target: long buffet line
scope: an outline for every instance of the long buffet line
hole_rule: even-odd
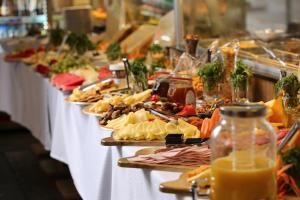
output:
[[[41,45],[36,49],[26,49],[6,54],[1,61],[0,74],[0,109],[9,112],[14,119],[29,128],[51,153],[52,157],[68,164],[75,184],[83,199],[190,199],[192,195],[209,196],[213,199],[283,199],[287,196],[300,196],[298,172],[300,160],[299,115],[300,107],[298,95],[300,88],[300,83],[296,75],[291,73],[276,82],[276,97],[268,102],[249,102],[249,92],[254,70],[242,60],[246,48],[257,48],[261,43],[234,40],[226,41],[215,40],[207,47],[199,46],[199,38],[195,35],[186,35],[186,51],[182,53],[173,49],[165,48],[157,44],[149,44],[140,49],[129,52],[126,45],[116,42],[108,44],[104,41],[94,45],[86,35],[69,34],[64,43],[65,32],[57,27],[50,34],[47,46]]]

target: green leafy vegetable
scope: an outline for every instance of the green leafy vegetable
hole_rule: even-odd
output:
[[[109,60],[112,61],[116,60],[122,56],[122,52],[120,43],[116,43],[118,42],[110,44],[106,50],[106,52],[104,53],[106,53]]]
[[[135,60],[131,63],[129,71],[133,76],[136,83],[136,84],[144,90],[146,90],[148,87],[147,81],[148,72],[147,68],[144,63],[145,59],[146,58],[140,58]]]
[[[296,148],[293,148],[282,154],[282,157],[284,164],[292,164],[293,166],[287,172],[296,182],[299,187],[300,187],[300,153],[300,149]]]
[[[162,53],[164,51],[163,47],[158,44],[152,44],[149,49],[150,52],[155,53]]]
[[[277,96],[279,95],[282,90],[283,90],[287,98],[287,105],[291,107],[295,107],[299,104],[299,100],[297,96],[300,89],[300,83],[297,77],[293,74],[290,75],[285,77],[278,81],[275,85],[275,92]]]
[[[235,89],[240,88],[245,90],[247,86],[249,79],[253,76],[253,72],[252,69],[241,60],[238,60],[236,66],[236,67],[233,72],[232,72],[230,76],[232,84]]]
[[[65,34],[65,31],[58,26],[56,26],[56,28],[51,30],[50,33],[49,40],[50,44],[51,44],[56,47],[59,47],[57,46],[61,45],[62,42]]]
[[[222,79],[224,75],[224,71],[223,64],[221,61],[217,61],[210,63],[206,64],[199,70],[198,75],[203,78],[205,88],[210,91],[214,89]]]
[[[87,51],[89,50],[93,50],[95,48],[92,42],[91,42],[86,34],[82,34],[70,33],[67,39],[66,44],[68,44],[70,47],[72,51],[76,51],[78,55],[82,55],[83,54]]]

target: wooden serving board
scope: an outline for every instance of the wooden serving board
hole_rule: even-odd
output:
[[[128,168],[136,168],[147,169],[163,171],[182,172],[188,171],[193,169],[197,167],[186,166],[180,165],[175,165],[157,164],[151,164],[139,162],[132,162],[127,159],[132,157],[126,157],[124,158],[120,158],[118,162],[118,166]],[[154,151],[159,149],[161,148],[155,147],[151,148],[147,148],[137,151],[135,155],[145,155],[149,154],[154,153]]]
[[[177,180],[166,182],[160,184],[160,191],[166,193],[182,194],[186,194],[187,195],[191,193],[190,191],[191,187],[191,183],[187,182],[187,173],[183,173]],[[199,191],[198,189],[198,195],[201,196],[207,196],[208,194],[208,190],[204,189],[200,189]]]
[[[163,146],[165,145],[165,141],[160,141],[156,140],[152,141],[144,140],[116,140],[112,137],[108,137],[101,140],[101,144],[104,146]]]
[[[165,193],[169,193],[185,195],[190,195],[191,193],[190,191],[191,187],[191,183],[188,183],[187,180],[187,174],[185,171],[177,180],[161,183],[160,186],[160,191]],[[199,191],[198,189],[198,196],[208,196],[208,190],[204,189],[200,189]],[[300,197],[287,196],[286,195],[285,200],[300,200]]]

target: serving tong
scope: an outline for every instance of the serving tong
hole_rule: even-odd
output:
[[[278,152],[282,152],[281,151],[288,143],[290,141],[300,128],[300,119],[298,119],[293,125],[290,129],[287,134],[279,145],[277,149]]]
[[[155,110],[151,108],[149,109],[150,113],[153,113],[151,114],[155,115],[163,119],[169,121],[167,122],[175,123],[173,124],[178,125],[178,123],[177,119],[175,119],[172,117],[170,117]]]

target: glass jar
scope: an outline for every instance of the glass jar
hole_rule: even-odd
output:
[[[196,97],[194,89],[193,90],[192,80],[191,78],[173,77],[172,76],[169,80],[168,99],[171,102],[178,103],[176,104],[183,105],[195,105],[196,103]]]
[[[118,79],[125,79],[126,77],[126,73],[125,68],[123,63],[118,63],[114,64],[110,64],[109,66],[109,69],[112,73],[112,77]]]
[[[224,79],[222,87],[222,96],[226,98],[231,100],[232,98],[233,89],[231,83],[230,76],[232,72],[233,72],[236,65],[237,60],[237,56],[239,49],[239,42],[235,40],[234,41],[225,46],[221,48],[221,52],[224,63],[225,72]]]
[[[123,63],[117,63],[113,64],[110,64],[109,66],[109,70],[110,70],[112,74],[112,78],[115,82],[115,83],[123,85],[126,85],[126,73],[125,68]]]
[[[221,83],[217,83],[213,82],[213,80],[206,79],[205,81],[204,79],[204,83],[203,92],[204,100],[208,102],[214,102],[218,100],[216,99],[218,99],[223,95],[220,95],[221,90],[222,91],[220,87],[221,87]],[[214,85],[214,86],[209,88],[207,85]]]
[[[211,175],[211,200],[242,200],[265,199],[271,200],[276,199],[276,168],[275,164],[276,154],[276,135],[270,123],[266,121],[265,117],[266,113],[266,108],[261,105],[249,105],[245,106],[225,106],[220,108],[222,119],[213,131],[211,139],[211,148],[212,152],[211,165],[212,174]]]
[[[235,87],[236,86],[231,86],[233,87],[232,100],[235,103],[248,103],[249,101],[248,95],[249,93],[250,82],[248,79],[244,84],[240,85]]]
[[[153,90],[153,94],[155,94],[161,97],[163,97],[167,98],[168,94],[169,87],[170,83],[168,82],[170,82],[168,77],[166,76],[162,76],[164,77],[158,77],[156,80],[152,90]]]

